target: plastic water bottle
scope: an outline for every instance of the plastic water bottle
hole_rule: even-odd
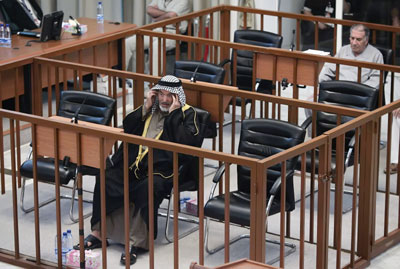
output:
[[[9,24],[6,24],[6,26],[4,32],[4,38],[6,42],[6,47],[11,47],[11,30]]]
[[[58,259],[58,237],[56,233],[55,240],[55,249],[54,247],[55,253],[55,258]]]
[[[66,262],[66,255],[68,251],[68,247],[67,244],[68,240],[67,236],[67,232],[63,232],[62,241],[62,263],[65,264]]]
[[[73,248],[73,240],[72,233],[70,229],[68,229],[67,232],[67,244],[68,252],[72,250]]]
[[[0,37],[1,39],[4,38],[4,33],[5,31],[4,24],[0,24]]]
[[[104,11],[103,7],[102,2],[98,2],[97,9],[97,23],[104,23]]]
[[[186,204],[190,199],[190,197],[183,197],[185,198],[181,198],[180,201],[180,209],[181,211],[185,211],[186,209]]]

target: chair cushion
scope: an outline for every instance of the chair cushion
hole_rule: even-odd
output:
[[[238,225],[245,226],[250,226],[250,195],[239,191],[235,191],[230,193],[230,222]],[[207,202],[205,206],[204,211],[205,216],[215,219],[220,220],[224,220],[224,205],[225,207],[224,199],[224,195],[220,195],[215,197],[214,197]],[[271,207],[269,216],[280,212],[280,201],[277,199],[275,199]],[[294,209],[294,207],[292,207],[286,202],[286,211],[290,211]]]
[[[53,158],[38,158],[37,163],[37,175],[39,180],[49,182],[55,182],[55,164]],[[72,163],[68,163],[68,165],[64,166],[63,161],[59,161],[59,168],[60,184],[68,184],[71,179],[75,177],[76,165]],[[21,176],[29,178],[33,178],[33,160],[29,159],[22,164],[20,168]]]

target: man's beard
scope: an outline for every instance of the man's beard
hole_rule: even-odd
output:
[[[160,102],[159,107],[160,111],[165,113],[168,112],[169,112],[170,105],[169,107],[165,107],[161,105],[161,104]]]

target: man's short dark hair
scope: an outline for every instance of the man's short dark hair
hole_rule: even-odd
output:
[[[362,24],[355,24],[351,26],[350,31],[350,35],[353,30],[362,31],[365,33],[365,37],[367,41],[369,40],[370,32],[369,28]]]

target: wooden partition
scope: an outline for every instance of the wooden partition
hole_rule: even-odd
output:
[[[192,83],[183,79],[183,87],[191,91],[197,96],[213,94],[217,97],[218,103],[223,104],[223,97],[235,98],[240,97],[264,102],[269,105],[275,104],[288,108],[307,108],[356,117],[356,119],[294,148],[264,160],[256,160],[235,155],[236,143],[234,138],[236,128],[225,130],[219,129],[220,141],[225,136],[231,139],[231,147],[220,148],[218,152],[160,142],[85,126],[74,126],[70,124],[3,110],[0,111],[1,117],[9,119],[12,132],[18,140],[20,133],[17,127],[22,121],[30,123],[36,130],[43,127],[71,132],[75,137],[78,133],[82,137],[89,135],[103,141],[108,139],[145,145],[152,148],[170,149],[174,154],[190,152],[194,156],[200,157],[200,197],[206,196],[204,188],[205,180],[203,169],[205,161],[214,160],[230,166],[240,164],[250,167],[254,177],[254,191],[251,195],[256,204],[255,208],[265,208],[265,192],[256,190],[263,190],[265,170],[294,156],[299,156],[303,167],[297,179],[300,183],[300,203],[295,215],[280,214],[278,230],[270,228],[267,235],[279,235],[282,252],[285,241],[298,242],[298,252],[291,255],[298,255],[295,263],[282,255],[278,266],[283,267],[305,268],[306,247],[315,246],[318,251],[310,254],[314,263],[310,266],[318,268],[327,268],[333,264],[340,268],[351,266],[358,268],[368,263],[372,257],[383,251],[381,242],[390,241],[395,230],[377,242],[371,241],[375,227],[374,210],[376,210],[374,188],[378,179],[375,172],[378,142],[376,138],[376,122],[384,115],[400,107],[400,102],[395,102],[374,112],[368,112],[256,93],[241,91],[234,88],[204,83]],[[342,203],[344,189],[340,188],[343,172],[333,174],[329,159],[333,140],[341,139],[345,133],[355,128],[360,130],[360,165],[356,170],[360,172],[356,177],[360,183],[359,189],[354,185],[355,193],[359,192],[360,196],[357,207],[352,210],[350,222],[336,206],[333,216],[329,213],[330,194],[329,186],[336,185],[335,203]],[[111,81],[131,78],[136,86],[140,80],[154,83],[159,79],[152,76],[64,62],[49,59],[37,58],[34,63],[36,68],[70,69],[74,72],[88,72],[96,74],[106,74]],[[265,262],[265,244],[263,239],[265,235],[265,217],[257,211],[257,216],[251,224],[249,250],[251,259],[260,262]],[[307,175],[305,171],[305,155],[318,147],[320,152],[319,159],[320,168],[317,174]],[[17,192],[20,147],[12,138],[10,146],[16,150],[11,151],[11,158],[14,164],[10,167],[12,171],[13,192]],[[40,232],[39,212],[36,208],[35,238],[31,240],[36,244],[35,260],[37,265],[45,263],[38,250],[42,243],[39,238]],[[198,247],[198,252],[193,260],[206,265],[207,261],[204,251],[204,235],[199,233],[197,241],[192,243]],[[180,241],[175,227],[174,251],[170,255],[174,257],[174,268],[178,268],[181,257],[179,249]],[[154,254],[157,245],[151,240],[148,268],[156,268],[159,261]],[[20,253],[18,237],[16,236],[13,251],[16,257],[25,257],[26,253]],[[306,199],[311,199],[312,207],[318,203],[317,211],[306,210]],[[4,189],[5,178],[4,169],[6,165],[2,163],[1,170],[3,180],[1,184],[4,194],[10,193]],[[28,259],[23,258],[13,262],[24,266],[31,265]],[[221,106],[211,112],[221,121]],[[118,102],[134,103],[123,93]],[[350,246],[341,242],[342,235],[351,238]],[[107,263],[107,248],[103,248],[102,253],[103,264]],[[318,199],[305,197],[308,191],[313,198],[318,184]],[[235,178],[233,174],[225,179],[230,182],[225,186],[231,186]],[[1,261],[10,262],[10,257],[3,253],[0,257]],[[205,200],[200,200],[200,219],[204,216],[202,210]],[[18,223],[23,216],[15,215],[13,223]],[[298,213],[300,217],[299,222],[290,220]],[[58,145],[60,137],[54,135],[54,144]],[[9,206],[17,206],[17,199],[13,199]],[[334,235],[328,228],[332,225],[336,226]],[[114,94],[121,90],[112,88],[109,93]],[[389,193],[389,197],[397,197],[399,193]],[[56,226],[61,225],[59,211]],[[226,254],[224,262],[231,261],[230,256]],[[108,150],[100,144],[100,150],[104,152]],[[34,191],[40,194],[40,187],[36,186]],[[178,200],[174,199],[174,207],[178,208]],[[81,140],[80,151],[86,145]],[[4,160],[5,153],[3,150],[0,160]],[[272,118],[272,111],[264,116]],[[100,168],[103,174],[104,166],[99,162]],[[135,107],[133,106],[123,113],[128,113]],[[227,240],[224,247],[230,248]],[[345,158],[339,156],[338,163]],[[83,228],[83,217],[79,225]],[[177,188],[177,179],[173,188]],[[206,104],[200,100],[199,105]],[[34,155],[40,153],[34,150]],[[201,231],[204,224],[200,224]]]
[[[8,139],[11,151],[5,148],[4,138],[0,142],[1,194],[11,194],[12,198],[5,202],[12,211],[13,218],[3,230],[13,231],[13,245],[0,253],[0,261],[27,267],[50,265],[54,267],[61,266],[61,255],[58,256],[58,264],[50,263],[42,257],[42,237],[38,201],[40,190],[36,179],[34,185],[35,201],[34,235],[26,236],[19,226],[22,217],[17,210],[18,183],[20,179],[18,168],[21,162],[21,122],[30,123],[32,130],[43,127],[69,131],[77,137],[87,135],[93,136],[102,141],[108,139],[147,146],[150,152],[157,148],[172,151],[176,168],[179,153],[188,153],[199,158],[199,234],[190,243],[197,262],[201,265],[208,265],[204,249],[204,211],[205,183],[204,166],[206,161],[212,160],[229,166],[242,165],[250,167],[252,184],[251,199],[253,205],[251,215],[249,251],[250,259],[265,264],[265,214],[261,209],[265,208],[265,174],[267,169],[279,163],[283,164],[292,157],[299,156],[302,168],[296,176],[300,186],[299,206],[296,210],[297,215],[285,213],[282,205],[277,228],[269,227],[267,235],[278,236],[280,244],[280,255],[279,267],[308,268],[365,268],[372,259],[400,241],[398,225],[390,224],[390,212],[397,220],[400,206],[398,201],[393,210],[388,200],[399,199],[400,191],[387,188],[383,191],[378,186],[382,180],[379,174],[379,135],[383,127],[380,123],[385,115],[392,121],[392,112],[400,107],[399,100],[371,112],[339,107],[239,90],[233,87],[203,83],[193,83],[183,79],[183,89],[190,91],[190,103],[208,109],[218,123],[223,126],[225,107],[230,99],[236,98],[247,99],[265,104],[265,109],[252,114],[252,117],[290,119],[271,109],[274,105],[286,110],[303,108],[337,114],[339,118],[345,115],[356,117],[351,121],[337,127],[296,147],[263,160],[259,160],[235,155],[237,146],[236,137],[237,126],[234,122],[229,129],[218,128],[219,149],[215,151],[190,147],[82,126],[74,126],[61,122],[55,122],[46,118],[4,110],[0,110],[0,117],[9,121],[11,135]],[[283,63],[293,64],[292,72],[282,73],[293,79],[295,85],[303,78],[298,72],[307,60],[314,68],[309,81],[317,88],[316,73],[321,62],[352,65],[362,68],[371,68],[381,70],[381,102],[383,91],[383,71],[390,71],[393,75],[400,72],[399,67],[344,60],[328,57],[306,55],[302,53],[247,45],[229,43],[230,12],[252,12],[266,16],[277,16],[281,32],[283,17],[301,20],[319,20],[336,24],[350,25],[354,22],[285,13],[255,10],[236,7],[221,6],[162,22],[149,25],[137,30],[138,49],[145,35],[161,39],[166,38],[189,43],[196,59],[200,56],[202,46],[208,46],[213,53],[213,61],[229,58],[232,51],[243,49],[250,50],[276,63],[279,57],[284,57]],[[58,102],[53,106],[51,93],[47,93],[47,104],[42,104],[42,80],[50,79],[46,74],[55,74],[56,85],[64,83],[56,73],[66,70],[75,74],[108,75],[108,95],[118,99],[119,111],[114,118],[113,127],[118,127],[121,119],[128,113],[143,103],[144,82],[157,83],[159,77],[35,57],[33,64],[33,72],[36,76],[34,92],[34,106],[39,115],[51,116],[55,114]],[[341,207],[346,185],[344,172],[340,166],[344,158],[343,154],[338,154],[336,165],[330,164],[334,141],[341,146],[345,133],[355,129],[358,134],[356,155],[358,159],[353,172],[351,215],[342,214]],[[179,23],[181,19],[188,20],[210,14],[220,18],[221,40],[154,32],[149,29],[169,23]],[[181,240],[178,240],[178,226],[174,225],[174,246],[170,256],[173,260],[174,268],[179,268],[182,257]],[[313,152],[319,150],[318,160],[320,169],[308,175],[305,169],[306,155]],[[157,246],[151,236],[147,267],[156,269],[159,264],[155,252]],[[285,241],[298,243],[298,251],[293,261],[283,255]],[[230,262],[229,225],[224,225],[225,248],[224,263]],[[32,242],[32,253],[27,254],[21,251],[20,233],[24,239]],[[134,88],[130,93],[123,82],[122,89],[117,88],[118,79],[132,79]],[[58,198],[55,224],[57,233],[61,235],[61,215]],[[224,179],[225,186],[232,186],[236,173],[227,173]],[[331,185],[336,187],[334,196],[335,206],[331,215],[330,208]],[[79,222],[79,241],[83,243],[84,221],[82,216]],[[99,162],[101,183],[104,190],[105,168],[104,163]],[[55,130],[54,135],[54,155],[57,156],[60,142]],[[103,268],[107,267],[107,249],[104,245],[102,249]],[[279,82],[278,64],[272,70],[272,80]],[[143,71],[143,54],[137,56],[139,71]],[[129,252],[129,234],[125,232],[125,252]],[[375,26],[396,33],[400,30],[389,26]],[[399,180],[385,176],[387,187],[394,180],[399,186]],[[174,199],[174,216],[177,217],[179,201]],[[174,176],[174,191],[178,193],[178,177]],[[5,156],[9,151],[11,164],[5,164]],[[106,228],[104,206],[103,209],[102,227]],[[230,140],[230,146],[224,148],[225,136]],[[150,234],[154,229],[152,216],[150,216]],[[129,226],[129,214],[125,214],[124,223]],[[57,180],[54,194],[59,195],[59,184]],[[78,186],[82,186],[82,176],[78,173]],[[83,146],[80,139],[76,146],[80,152]],[[385,213],[381,221],[377,216],[381,210]],[[5,175],[5,168],[11,169],[11,176]],[[213,103],[203,99],[211,94]],[[100,152],[105,152],[104,143],[100,143]],[[98,82],[93,84],[93,92],[98,90]],[[271,74],[257,69],[258,75]],[[3,122],[0,122],[0,131],[4,136]],[[11,183],[11,189],[5,189],[6,181]],[[309,199],[311,210],[306,208],[306,199]],[[128,209],[128,199],[125,199],[125,213]],[[78,209],[83,217],[82,201]],[[149,198],[149,208],[153,206],[152,197]],[[60,89],[55,88],[56,100]],[[384,195],[383,202],[376,197]],[[391,157],[385,159],[387,167]],[[285,192],[285,182],[280,192]],[[314,197],[318,187],[318,199]],[[74,81],[77,86],[77,76],[74,76]],[[393,80],[391,86],[393,95],[394,87]],[[8,243],[2,242],[1,249]],[[43,72],[49,68],[55,71]],[[34,149],[35,158],[39,153]],[[235,112],[230,116],[235,120]],[[344,238],[350,238],[349,242],[345,242]],[[305,260],[306,253],[310,259]],[[38,140],[33,134],[32,139]],[[373,29],[374,25],[367,24]],[[102,239],[106,240],[104,233]]]

